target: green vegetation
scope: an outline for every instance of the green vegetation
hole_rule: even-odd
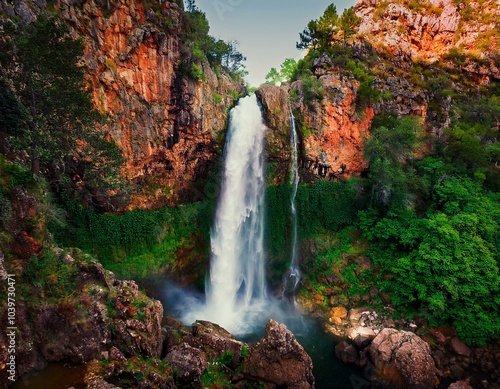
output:
[[[367,184],[370,191],[370,206],[360,212],[359,226],[364,236],[370,243],[369,255],[381,272],[378,281],[381,288],[390,294],[392,303],[401,312],[409,316],[417,315],[428,319],[431,325],[451,324],[456,328],[461,338],[471,344],[481,344],[500,336],[499,304],[500,298],[499,252],[500,216],[500,196],[498,192],[498,177],[492,176],[496,169],[497,149],[497,131],[493,130],[500,121],[498,96],[490,91],[490,95],[470,96],[459,107],[459,114],[450,127],[446,143],[438,143],[432,151],[418,158],[419,124],[414,119],[385,117],[377,120],[370,139],[365,142],[365,154],[370,162],[370,174]]]
[[[181,37],[182,42],[183,58],[181,69],[185,75],[198,80],[205,81],[205,76],[202,70],[201,63],[207,62],[214,68],[221,67],[231,74],[237,81],[242,79],[245,75],[243,62],[247,59],[236,49],[237,44],[234,41],[228,42],[215,38],[209,35],[209,24],[205,14],[196,6],[194,1],[188,1],[187,10],[184,14],[184,26]]]
[[[310,185],[299,184],[296,198],[299,238],[303,240],[314,240],[326,231],[338,231],[357,222],[357,211],[362,208],[364,199],[359,195],[361,190],[361,183],[359,179],[352,179],[346,183],[334,182],[323,180]],[[272,186],[268,187],[266,194],[267,223],[266,234],[267,247],[271,258],[270,278],[275,282],[280,282],[282,277],[289,265],[291,242],[291,235],[292,222],[289,210],[290,205],[291,187],[287,185],[281,185],[277,187]],[[306,277],[315,277],[316,267],[312,264],[306,273]],[[318,257],[313,262],[320,261]]]
[[[313,20],[309,22],[306,28],[303,32],[299,34],[300,40],[296,45],[297,49],[306,49],[311,47],[315,49],[323,49],[331,45],[333,40],[333,35],[337,32],[339,19],[335,5],[331,4],[327,8],[322,16],[317,20]]]
[[[297,66],[297,61],[292,58],[286,58],[280,67],[280,72],[275,68],[271,68],[271,69],[265,78],[266,82],[273,85],[277,85],[284,82],[289,82],[292,78]]]
[[[420,217],[415,210],[407,207],[389,212],[385,215],[373,209],[362,212],[360,224],[365,237],[371,241],[370,256],[383,272],[381,287],[390,293],[393,304],[401,311],[411,316],[416,314],[429,320],[431,325],[453,324],[462,339],[472,344],[481,344],[500,335],[499,305],[500,299],[500,280],[498,262],[499,213],[499,196],[486,192],[470,180],[451,177],[435,184],[432,188],[432,204]],[[424,160],[423,165],[436,162]]]
[[[122,277],[141,280],[149,275],[161,272],[168,266],[179,266],[182,259],[177,256],[179,251],[190,251],[192,255],[200,247],[207,247],[206,241],[211,222],[211,205],[206,202],[196,203],[175,208],[166,208],[155,211],[140,210],[127,212],[120,215],[116,214],[98,214],[93,209],[84,207],[68,199],[65,206],[69,213],[67,224],[63,226],[51,222],[50,229],[57,243],[66,247],[78,247],[87,252],[97,256],[106,268],[116,273]],[[206,257],[208,253],[202,252],[202,259]]]
[[[202,375],[201,380],[202,386],[205,388],[232,388],[233,386],[230,380],[227,375],[227,370],[233,369],[234,354],[229,351],[225,351],[215,360],[210,362],[209,366]]]
[[[427,67],[420,70],[430,72],[426,87],[433,90],[435,101],[447,102],[453,107],[451,121],[439,138],[425,136],[424,125],[418,117],[385,115],[374,118],[370,139],[365,139],[364,154],[370,166],[367,178],[338,183],[323,181],[299,187],[297,198],[300,238],[312,252],[303,254],[303,293],[320,304],[358,304],[369,299],[370,305],[389,304],[396,309],[396,314],[409,318],[417,316],[426,319],[431,326],[446,325],[454,327],[462,339],[470,344],[481,344],[500,337],[500,190],[498,125],[500,121],[500,98],[497,84],[465,94],[455,93],[456,88],[440,69]],[[268,189],[269,230],[267,239],[274,266],[285,270],[291,223],[288,217],[289,186]],[[348,59],[344,63],[359,80],[368,75],[364,65]],[[372,294],[373,288],[381,293]]]
[[[83,44],[81,40],[74,40],[69,34],[67,28],[57,24],[51,16],[42,14],[34,23],[24,26],[7,23],[5,27],[10,39],[3,46],[4,53],[0,58],[2,69],[0,80],[0,115],[1,131],[7,139],[10,149],[16,152],[26,166],[30,165],[32,172],[36,175],[43,174],[51,184],[66,188],[74,186],[69,179],[77,177],[82,181],[79,185],[89,191],[100,192],[120,184],[118,170],[122,162],[121,152],[114,143],[106,140],[107,134],[96,129],[95,124],[102,119],[92,107],[90,92],[85,88],[84,69],[79,60],[83,54]]]
[[[345,9],[342,15],[338,16],[335,5],[331,4],[327,8],[322,16],[317,20],[313,20],[309,22],[305,30],[299,34],[300,40],[296,45],[298,49],[308,49],[312,48],[321,51],[327,51],[329,47],[336,44],[340,39],[345,46],[347,43],[347,39],[353,35],[357,27],[360,23],[361,19],[355,15],[354,8],[352,7]]]
[[[31,296],[36,302],[40,303],[44,300],[52,304],[58,303],[61,298],[68,298],[76,292],[75,287],[77,280],[78,270],[76,266],[65,263],[53,252],[45,249],[42,253],[31,258],[26,264],[23,275],[23,285],[29,289],[29,293],[24,296]]]

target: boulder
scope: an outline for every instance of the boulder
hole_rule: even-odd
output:
[[[261,381],[266,383],[266,388],[270,388],[285,387],[291,389],[301,389],[314,388],[313,364],[311,359],[298,342],[293,334],[288,330],[286,326],[275,321],[271,320],[267,323],[264,337],[254,345],[250,347],[249,355],[245,358],[242,368],[242,374],[249,380]]]
[[[350,344],[345,341],[341,341],[340,343],[336,345],[335,349],[335,353],[336,357],[343,361],[345,363],[356,363],[358,360],[358,352],[354,346]]]
[[[472,388],[467,381],[458,381],[456,382],[451,384],[448,388],[449,389],[472,389]]]
[[[172,368],[177,370],[177,377],[181,382],[192,383],[201,383],[201,376],[208,366],[208,362],[205,357],[204,353],[200,350],[191,346],[186,343],[183,343],[172,350],[165,358],[169,363]]]
[[[373,388],[388,388],[395,389],[400,388],[425,389],[432,388],[438,383],[436,370],[430,347],[426,342],[412,332],[402,331],[398,331],[394,329],[384,328],[372,342],[369,348],[369,352],[374,365],[372,371],[372,375],[371,379]]]
[[[233,365],[239,361],[244,343],[241,342],[235,339],[235,337],[223,328],[216,324],[206,321],[197,321],[192,327],[191,336],[186,340],[188,344],[203,351],[209,360],[213,360],[216,359],[226,352],[230,352],[234,357]]]
[[[450,344],[451,347],[454,352],[459,355],[463,356],[468,357],[471,355],[472,351],[471,349],[456,337],[455,337],[451,339]]]
[[[367,327],[358,326],[350,328],[346,331],[346,336],[353,341],[357,348],[362,348],[368,345],[377,335],[374,329]]]

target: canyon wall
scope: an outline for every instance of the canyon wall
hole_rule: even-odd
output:
[[[140,190],[132,198],[131,207],[152,207],[198,198],[200,191],[198,185],[208,172],[211,162],[215,161],[221,150],[228,117],[228,111],[245,89],[243,83],[234,81],[225,71],[212,69],[208,63],[201,64],[205,80],[197,80],[184,74],[182,64],[186,61],[181,34],[184,27],[185,13],[175,2],[167,1],[151,3],[132,0],[84,1],[62,0],[48,5],[43,1],[26,0],[12,5],[6,2],[0,4],[0,13],[10,17],[16,17],[27,23],[32,22],[40,12],[48,7],[57,9],[61,19],[68,24],[75,37],[81,37],[85,43],[84,62],[89,83],[93,90],[93,99],[95,107],[109,118],[102,129],[107,131],[122,150],[126,160],[122,174]]]
[[[500,9],[493,1],[477,2],[455,2],[451,0],[431,0],[417,3],[404,0],[381,1],[377,0],[359,0],[354,9],[360,20],[356,33],[351,37],[347,47],[338,42],[334,54],[318,53],[307,69],[311,73],[302,73],[294,82],[278,87],[266,85],[259,89],[268,126],[272,129],[273,137],[283,133],[280,123],[286,120],[279,106],[282,93],[288,93],[301,138],[301,174],[303,182],[323,178],[335,180],[362,174],[369,167],[363,156],[363,140],[369,137],[373,119],[378,114],[389,114],[400,116],[413,115],[421,118],[429,134],[440,135],[449,124],[452,113],[452,101],[449,94],[467,94],[466,90],[472,86],[487,85],[500,78],[500,59],[498,52],[500,45],[499,21]],[[275,145],[281,143],[275,139],[270,144]],[[366,97],[367,88],[372,97]]]

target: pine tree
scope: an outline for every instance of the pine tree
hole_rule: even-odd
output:
[[[7,131],[11,147],[30,161],[33,174],[38,175],[42,174],[54,180],[64,179],[67,175],[69,166],[77,166],[80,172],[79,177],[85,184],[102,185],[116,180],[119,166],[123,160],[120,151],[114,143],[105,140],[105,134],[97,130],[95,124],[103,118],[92,106],[90,90],[86,87],[84,75],[85,70],[81,60],[83,52],[83,44],[81,40],[72,38],[65,26],[57,24],[54,18],[43,14],[34,22],[26,26],[10,24],[7,28],[7,33],[11,37],[7,55],[0,57],[0,64],[2,68],[1,78],[4,82],[3,95],[6,99],[11,93],[18,99],[22,123],[16,131]]]

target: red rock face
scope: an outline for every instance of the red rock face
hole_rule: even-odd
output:
[[[303,159],[307,159],[311,162],[307,169],[316,176],[332,179],[346,178],[354,175],[358,175],[368,166],[363,158],[363,139],[369,136],[369,132],[374,114],[373,106],[356,111],[356,91],[359,83],[351,79],[347,79],[333,69],[319,78],[328,96],[320,101],[313,101],[310,105],[304,104],[301,99],[298,103],[292,103],[294,110],[298,111],[302,123],[301,134],[302,132]],[[315,162],[328,166],[326,170],[320,170]],[[300,88],[299,82],[292,84],[292,88]]]
[[[209,164],[217,158],[219,151],[218,134],[226,129],[229,108],[237,95],[243,91],[243,87],[224,74],[217,75],[207,64],[203,64],[206,82],[183,78],[178,68],[183,62],[180,36],[183,24],[183,11],[174,3],[167,1],[155,6],[155,10],[147,9],[144,3],[133,0],[112,1],[102,7],[97,0],[92,0],[79,7],[61,3],[62,16],[72,27],[77,35],[83,36],[86,44],[84,59],[87,66],[87,75],[93,90],[95,106],[110,119],[102,128],[109,131],[113,139],[123,151],[126,161],[122,174],[132,182],[143,187],[142,193],[133,197],[131,207],[145,207],[176,203],[181,200],[191,198],[197,181],[206,175]]]
[[[340,105],[327,101],[318,116],[304,116],[306,126],[316,130],[304,137],[304,149],[308,157],[315,160],[323,158],[323,162],[331,167],[326,174],[331,177],[329,173],[338,174],[343,170],[341,166],[345,165],[344,177],[348,177],[358,174],[368,166],[363,158],[363,139],[369,136],[369,131],[374,114],[374,109],[370,107],[359,113],[354,113],[354,105],[355,93],[349,88],[345,88],[346,95]]]
[[[494,57],[500,46],[500,35],[498,31],[498,2],[493,0],[460,2],[459,4],[452,0],[430,0],[411,3],[405,0],[392,0],[388,1],[372,0],[359,0],[356,6],[356,14],[362,19],[358,32],[377,47],[384,47],[393,55],[434,62],[439,60],[453,48],[485,60],[486,64],[479,66],[464,66],[465,70],[476,76],[479,82],[488,83],[491,77],[500,78],[500,70],[495,64]]]

